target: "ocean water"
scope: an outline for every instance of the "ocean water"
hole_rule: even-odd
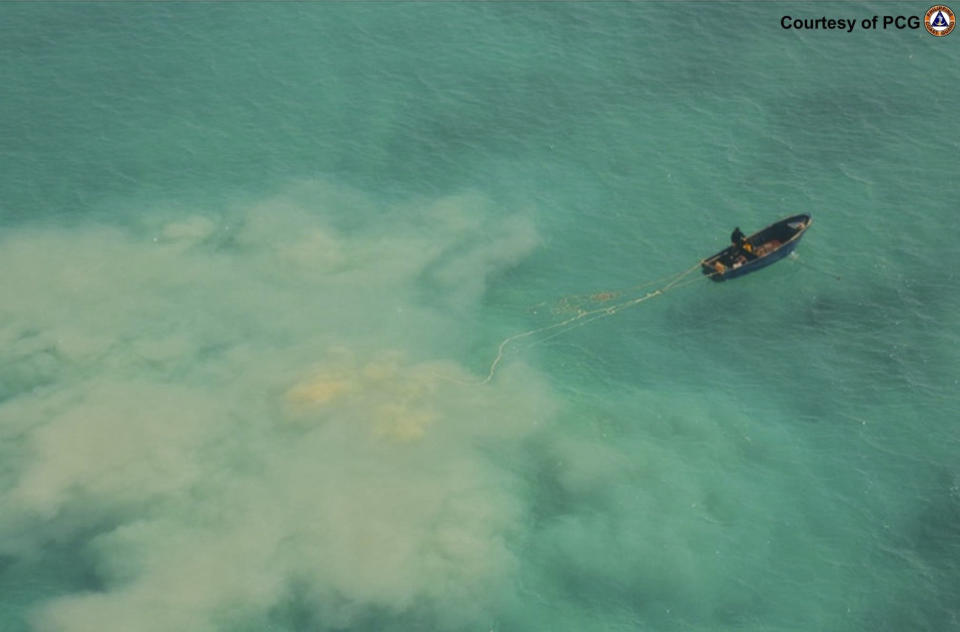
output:
[[[960,33],[937,39],[922,30],[784,31],[780,16],[866,18],[876,14],[920,15],[929,7],[907,3],[377,3],[5,3],[0,8],[0,629],[5,632],[507,630],[891,630],[960,630],[960,267],[956,242]],[[510,342],[490,381],[484,382],[503,339],[641,297],[722,247],[736,224],[749,232],[798,211],[815,217],[795,256],[736,282],[712,284],[695,271],[665,293],[598,319],[584,318]]]

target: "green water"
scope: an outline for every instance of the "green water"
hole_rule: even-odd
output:
[[[0,631],[596,630],[960,630],[960,469],[957,464],[960,299],[956,239],[960,33],[937,39],[920,30],[785,31],[780,16],[852,18],[923,14],[928,7],[906,3],[448,3],[6,3],[0,9]],[[491,382],[482,384],[503,338],[571,318],[563,297],[616,291],[681,272],[722,247],[734,225],[748,232],[800,211],[815,217],[795,256],[736,282],[694,282],[586,325],[519,339],[508,347]]]

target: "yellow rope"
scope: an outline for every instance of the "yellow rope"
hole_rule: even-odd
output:
[[[537,340],[535,344],[541,343],[598,319],[610,316],[621,310],[660,295],[670,289],[675,289],[698,282],[705,279],[699,277],[687,280],[682,283],[671,284],[637,299],[634,299],[618,305],[603,309],[594,310],[590,313],[596,314],[591,318],[577,323],[567,328]],[[717,273],[712,273],[708,276],[712,276]]]
[[[678,274],[673,274],[622,289],[597,292],[590,294],[571,295],[564,297],[558,301],[557,306],[551,310],[555,313],[569,312],[573,310],[582,311],[581,307],[585,304],[606,302],[619,297],[625,294],[629,294],[648,287],[653,286],[674,278]]]
[[[633,286],[632,290],[650,286],[665,280],[669,280],[663,287],[636,298],[621,302],[615,305],[588,310],[579,310],[577,314],[561,322],[509,336],[500,343],[496,356],[491,365],[487,377],[476,384],[487,384],[492,380],[497,368],[503,357],[506,346],[513,341],[555,329],[560,329],[553,334],[537,342],[542,342],[598,319],[611,316],[618,312],[663,294],[672,289],[701,280],[700,278],[690,279],[683,283],[679,283],[693,272],[701,267],[701,262],[682,272],[667,276],[657,280]],[[589,316],[593,316],[582,322],[577,322]],[[567,325],[573,325],[564,329]]]

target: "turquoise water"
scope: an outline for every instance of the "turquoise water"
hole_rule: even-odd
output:
[[[960,33],[937,39],[920,31],[784,32],[779,17],[920,15],[927,4],[700,3],[7,4],[0,7],[0,625],[3,631],[600,630],[960,630],[959,301],[956,239]],[[481,384],[503,338],[572,317],[570,297],[629,288],[686,270],[724,245],[735,224],[749,232],[797,211],[816,219],[794,257],[737,282],[685,284],[612,316],[515,340],[489,383]],[[585,301],[582,310],[619,303]]]

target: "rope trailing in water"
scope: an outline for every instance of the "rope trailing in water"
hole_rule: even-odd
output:
[[[700,261],[697,264],[682,272],[653,281],[634,286],[625,291],[636,290],[666,281],[665,285],[642,296],[631,299],[609,306],[587,310],[579,309],[575,315],[561,322],[509,336],[500,343],[497,354],[491,365],[487,377],[477,384],[487,384],[492,380],[499,365],[503,358],[506,347],[514,341],[548,331],[559,330],[537,342],[542,342],[598,319],[612,316],[618,312],[664,294],[668,291],[701,280],[699,277],[681,282],[692,273],[701,267]],[[709,278],[704,275],[703,279]]]
[[[578,313],[584,310],[586,305],[595,305],[608,302],[627,294],[632,294],[642,289],[661,284],[679,275],[673,274],[662,278],[649,281],[618,290],[608,290],[590,294],[572,295],[561,298],[552,310],[555,314],[574,312]]]

